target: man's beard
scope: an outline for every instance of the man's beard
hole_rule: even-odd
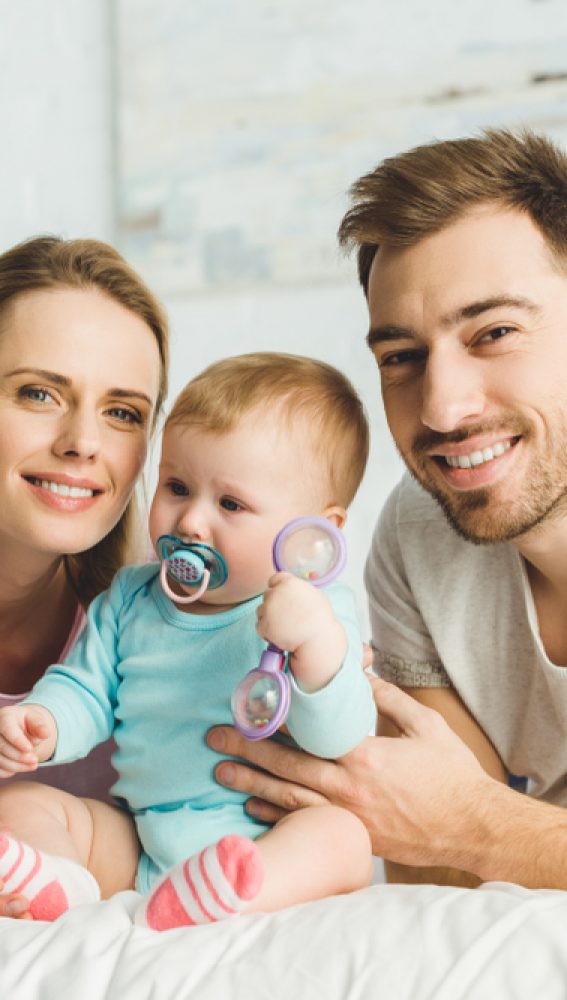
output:
[[[443,435],[432,432],[425,432],[417,437],[412,447],[410,460],[402,455],[412,475],[437,501],[454,530],[467,541],[479,544],[486,544],[509,541],[520,537],[543,523],[567,514],[567,420],[563,417],[554,425],[555,430],[553,455],[537,459],[529,470],[520,489],[505,502],[499,502],[494,495],[494,486],[459,493],[448,486],[444,489],[431,473],[430,464],[432,459],[426,454],[440,444],[462,442],[475,435],[505,428],[484,427],[464,432]],[[524,424],[520,426],[517,418],[505,424],[506,437],[520,438],[527,444],[532,435],[530,426]]]

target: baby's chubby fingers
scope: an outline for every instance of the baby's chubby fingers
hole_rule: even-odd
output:
[[[18,762],[28,767],[37,766],[38,758],[38,748],[52,737],[45,710],[38,706],[30,705],[6,707],[0,710],[0,750],[5,763]]]
[[[19,759],[22,755],[32,753],[34,745],[25,725],[25,717],[19,714],[15,715],[9,710],[4,710],[0,712],[0,745],[3,753],[15,759]]]

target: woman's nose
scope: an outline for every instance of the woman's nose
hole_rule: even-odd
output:
[[[99,454],[101,445],[100,430],[96,414],[83,411],[78,409],[68,413],[64,419],[58,436],[54,444],[54,452],[60,457],[81,459],[87,461],[93,461]]]

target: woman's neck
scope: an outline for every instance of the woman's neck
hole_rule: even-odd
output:
[[[51,663],[56,661],[69,633],[76,613],[77,601],[67,578],[63,559],[52,560],[36,567],[34,573],[30,564],[18,563],[17,571],[10,572],[10,560],[3,563],[0,557],[0,692],[7,694],[21,693],[29,689]]]

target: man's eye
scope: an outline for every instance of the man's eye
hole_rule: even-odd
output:
[[[221,507],[226,510],[234,512],[242,509],[241,505],[235,500],[229,497],[225,497],[220,501]]]
[[[425,353],[421,351],[411,350],[403,350],[384,355],[382,358],[378,359],[378,365],[380,369],[385,368],[391,368],[398,367],[403,365],[416,364],[422,363],[425,357]]]
[[[479,343],[494,343],[504,338],[514,331],[514,328],[509,326],[497,326],[485,332],[479,339]]]

